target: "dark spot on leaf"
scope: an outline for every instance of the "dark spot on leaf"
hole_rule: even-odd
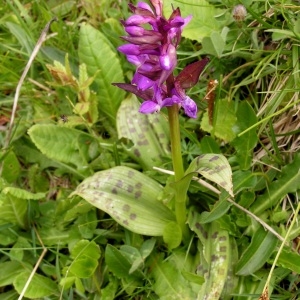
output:
[[[219,159],[219,156],[214,156],[208,160],[210,161],[208,162],[212,162],[215,161]]]
[[[129,129],[130,133],[135,133],[136,131],[137,130],[133,127]]]
[[[132,185],[128,185],[127,188],[127,192],[132,193],[134,188],[133,187]]]
[[[226,241],[227,239],[227,237],[225,236],[220,236],[219,239],[219,241]]]
[[[225,165],[219,165],[214,169],[218,172],[219,172],[227,168],[227,166]]]
[[[223,186],[223,187],[228,185],[227,182],[223,181],[219,183],[221,184],[219,185]]]
[[[211,237],[211,238],[216,239],[218,236],[218,232],[214,232]]]
[[[220,249],[221,252],[226,252],[227,248],[226,246],[221,246]]]
[[[133,220],[135,220],[137,216],[135,215],[137,214],[131,213],[130,215],[130,219]]]
[[[143,185],[143,184],[139,182],[140,183],[136,183],[135,186],[136,189],[141,189]]]
[[[137,191],[137,193],[136,191],[134,195],[135,199],[139,199],[141,197],[142,193],[141,191]]]
[[[131,178],[134,176],[134,172],[132,171],[128,171],[128,177]]]
[[[126,205],[123,205],[122,209],[124,210],[122,211],[128,212],[130,210],[130,206],[128,204],[124,204]]]
[[[221,252],[226,252],[227,248],[226,246],[221,246],[220,249]]]
[[[206,240],[208,236],[206,231],[205,231],[203,227],[200,223],[196,223],[195,225],[196,227],[201,233]]]
[[[128,226],[129,224],[127,220],[124,220],[123,223],[124,225]]]
[[[111,190],[112,194],[118,194],[118,192],[116,188],[114,188]]]
[[[211,261],[214,262],[218,261],[218,256],[217,256],[213,254],[211,257]]]
[[[118,180],[117,184],[115,185],[119,188],[121,188],[123,185],[123,181],[122,180]]]
[[[167,136],[163,133],[160,133],[159,136],[159,138],[163,139],[164,138]]]
[[[141,155],[139,150],[138,149],[134,149],[134,154],[136,157],[140,157]]]
[[[141,140],[143,139],[139,140],[137,144],[140,146],[145,146],[149,145],[149,143],[147,139]]]

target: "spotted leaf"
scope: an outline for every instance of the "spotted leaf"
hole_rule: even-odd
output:
[[[217,184],[223,188],[233,197],[232,173],[231,168],[227,160],[223,155],[219,154],[203,154],[193,160],[190,165],[187,171],[186,170],[186,175],[194,172],[199,173],[207,179],[212,181]]]
[[[120,166],[107,170],[98,172],[83,181],[72,194],[80,196],[94,206],[108,213],[114,220],[126,228],[136,233],[153,236],[162,236],[166,225],[175,220],[174,214],[161,202],[156,199],[162,191],[162,187],[155,181],[143,174],[127,167]]]
[[[129,142],[126,149],[133,159],[139,162],[144,169],[152,169],[153,165],[161,164],[162,160],[162,157],[169,155],[170,151],[169,146],[170,143],[169,138],[169,131],[167,123],[162,114],[142,114],[138,112],[140,104],[134,95],[133,95],[123,101],[122,102],[117,115],[117,127],[119,139],[124,139],[133,142],[131,146]]]

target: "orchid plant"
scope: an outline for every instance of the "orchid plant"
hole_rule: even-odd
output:
[[[197,118],[197,104],[186,94],[185,90],[194,86],[198,81],[199,76],[209,61],[208,57],[186,66],[176,77],[174,71],[177,65],[177,57],[176,50],[180,43],[182,31],[186,25],[191,21],[192,16],[182,17],[179,7],[174,9],[170,17],[166,19],[163,14],[162,0],[151,0],[152,8],[146,2],[139,2],[136,6],[129,4],[130,9],[134,14],[122,23],[128,35],[121,38],[129,43],[119,47],[118,50],[126,55],[128,61],[136,66],[136,71],[133,77],[131,84],[117,83],[115,85],[140,97],[143,101],[140,107],[139,112],[144,114],[155,113],[159,112],[163,107],[167,107],[170,133],[173,166],[175,177],[175,181],[180,185],[180,181],[184,175],[181,150],[180,131],[178,114],[180,108],[183,108],[185,114],[191,118]],[[177,187],[175,211],[177,220],[183,234],[187,237],[187,232],[185,227],[186,219],[186,195],[181,192],[186,190]]]
[[[121,38],[128,42],[117,49],[126,56],[128,61],[137,67],[131,83],[112,83],[116,86],[141,98],[143,101],[139,108],[139,113],[147,115],[157,114],[166,106],[168,113],[168,119],[174,178],[173,186],[175,197],[175,223],[172,211],[156,199],[151,199],[154,209],[151,213],[146,201],[136,204],[137,197],[128,195],[126,199],[115,203],[115,195],[122,192],[114,188],[108,187],[107,194],[95,191],[101,184],[97,173],[81,183],[74,194],[79,195],[94,205],[109,213],[116,221],[134,232],[151,235],[154,226],[160,226],[155,235],[164,235],[168,226],[177,232],[177,242],[172,244],[171,248],[177,247],[182,241],[188,243],[190,235],[187,225],[187,192],[192,176],[198,173],[217,184],[232,196],[231,170],[229,164],[224,156],[215,154],[208,154],[202,155],[194,160],[185,172],[182,159],[179,117],[179,112],[181,108],[188,117],[197,119],[197,104],[186,94],[186,90],[197,84],[199,76],[209,61],[208,57],[189,64],[176,76],[175,72],[177,65],[177,55],[176,50],[179,45],[183,29],[190,21],[193,16],[182,17],[179,8],[173,9],[172,15],[168,19],[164,17],[162,1],[158,0],[151,0],[151,6],[144,2],[139,2],[136,6],[130,3],[129,7],[133,14],[126,20],[120,21],[128,35]],[[157,212],[159,206],[166,213],[163,222],[157,219]],[[101,172],[101,178],[111,178],[120,176],[112,173],[112,168],[109,173]],[[125,170],[126,176],[133,177],[133,170]],[[139,185],[128,182],[127,190],[133,185]],[[125,186],[122,178],[118,187]],[[132,212],[132,207],[137,208],[139,213]],[[141,214],[146,213],[152,216],[148,218]],[[117,204],[121,211],[115,209]],[[107,201],[102,200],[106,195]],[[129,205],[130,209],[123,209]],[[167,242],[169,237],[164,237]],[[130,131],[136,131],[133,127]]]
[[[144,120],[134,113],[135,107],[129,100],[129,108],[125,104],[121,104],[118,115],[120,120],[125,119],[123,123],[128,129],[133,143],[146,146],[145,153],[140,153],[137,148],[135,152],[136,156],[150,155],[148,142],[143,134],[152,126],[162,123],[163,119],[157,118],[151,124],[151,116],[158,116],[163,108],[167,108],[172,161],[174,177],[170,184],[174,191],[174,205],[166,205],[167,199],[160,184],[144,174],[125,166],[118,166],[96,173],[92,176],[85,179],[72,194],[80,196],[93,205],[108,213],[115,221],[132,232],[150,236],[162,236],[169,250],[175,249],[182,245],[186,247],[192,242],[192,230],[205,245],[200,254],[207,263],[206,267],[209,272],[205,271],[202,275],[206,278],[206,283],[198,293],[198,299],[202,299],[211,293],[220,296],[232,266],[229,251],[231,241],[227,231],[222,229],[217,223],[212,222],[216,216],[207,216],[204,223],[211,222],[211,226],[201,225],[201,217],[197,209],[187,206],[187,193],[191,180],[198,174],[218,185],[222,191],[217,190],[213,185],[207,183],[206,187],[220,194],[220,204],[221,212],[217,217],[224,215],[231,205],[225,200],[233,194],[230,165],[223,155],[210,153],[201,155],[193,160],[188,168],[184,171],[181,149],[179,114],[181,108],[188,117],[197,119],[197,104],[186,94],[186,90],[197,84],[199,76],[209,61],[208,57],[189,64],[176,76],[177,58],[176,50],[179,45],[183,28],[188,24],[192,17],[182,17],[179,8],[173,9],[172,15],[168,19],[163,16],[162,0],[150,0],[152,6],[140,1],[137,5],[129,4],[129,8],[134,13],[126,20],[121,21],[128,35],[121,38],[129,43],[118,47],[119,51],[126,55],[128,61],[137,67],[131,83],[114,83],[114,85],[141,98],[143,101],[139,108],[139,114],[146,116]],[[135,128],[134,121],[143,128]],[[164,136],[165,132],[156,136]],[[211,250],[215,258],[213,262]]]

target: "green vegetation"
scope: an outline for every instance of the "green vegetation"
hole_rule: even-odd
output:
[[[173,8],[180,7],[182,17],[192,14],[193,18],[184,30],[177,52],[178,63],[175,73],[179,74],[187,65],[206,57],[210,59],[197,84],[185,92],[198,104],[197,119],[188,118],[180,109],[179,118],[184,176],[174,177],[168,111],[164,107],[158,114],[139,114],[140,98],[117,87],[111,83],[130,83],[135,70],[116,48],[125,43],[119,37],[125,35],[121,21],[131,16],[127,1],[100,0],[4,1],[0,8],[0,164],[0,300],[31,299],[151,299],[245,300],[256,299],[299,299],[300,261],[299,251],[300,131],[299,113],[300,67],[300,32],[299,3],[295,1],[241,1],[247,11],[234,9],[238,2],[231,0],[164,0],[164,15],[169,17]],[[43,29],[56,16],[49,29],[19,91],[19,97],[15,97],[19,81]],[[180,202],[186,215],[179,212]]]

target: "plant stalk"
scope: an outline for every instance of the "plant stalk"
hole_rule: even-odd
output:
[[[177,185],[175,191],[175,213],[177,222],[180,227],[182,231],[183,240],[187,240],[188,236],[188,232],[186,224],[186,198],[185,189],[180,187],[181,183],[179,181],[184,177],[184,171],[182,158],[181,147],[180,133],[179,118],[179,114],[178,112],[179,108],[177,104],[174,105],[168,108],[168,113],[170,130],[171,148],[172,157],[174,173],[175,177],[175,182]]]

